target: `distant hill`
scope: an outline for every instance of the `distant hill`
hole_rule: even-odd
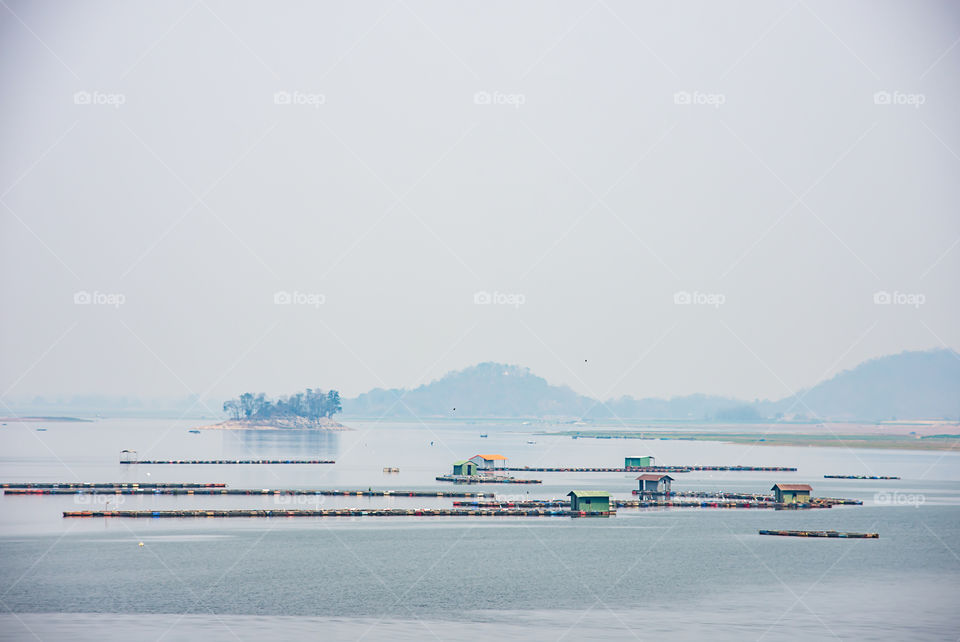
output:
[[[511,417],[580,416],[596,402],[565,387],[550,385],[546,380],[531,373],[529,369],[517,366],[486,362],[462,370],[449,373],[440,379],[408,391],[397,389],[375,389],[356,398],[343,400],[343,415],[380,416]]]
[[[960,356],[954,350],[937,350],[904,352],[867,361],[811,388],[776,402],[759,404],[761,415],[772,416],[781,413],[818,416],[823,418],[876,420],[907,419],[957,419],[960,415]]]
[[[773,418],[886,420],[891,419],[957,419],[960,415],[960,355],[950,349],[901,353],[870,360],[798,394],[776,401],[751,402],[730,398],[698,394],[668,399],[622,397],[601,402],[579,394],[565,386],[554,386],[522,367],[489,362],[452,372],[437,380],[410,390],[377,388],[352,399],[343,400],[343,415],[371,417],[581,417],[595,420],[622,419],[682,419],[728,421],[758,421]]]

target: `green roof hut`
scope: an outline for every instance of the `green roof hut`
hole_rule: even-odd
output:
[[[473,476],[478,474],[478,468],[475,462],[468,460],[462,460],[453,463],[453,475]]]
[[[599,512],[610,513],[610,496],[609,492],[601,491],[572,491],[568,493],[571,503],[571,511],[576,512]]]

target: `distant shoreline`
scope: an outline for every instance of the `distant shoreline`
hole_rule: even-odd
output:
[[[26,416],[24,417],[0,417],[0,422],[6,423],[27,422],[91,422],[94,420],[81,418],[61,416]]]
[[[766,446],[815,447],[839,447],[869,449],[930,450],[960,451],[960,434],[933,434],[924,436],[893,434],[835,434],[826,432],[822,434],[796,433],[766,433],[760,432],[742,433],[704,432],[620,431],[580,431],[542,432],[537,434],[556,436],[568,436],[580,439],[623,439],[709,441]]]
[[[242,420],[229,420],[214,424],[196,427],[202,430],[304,430],[327,431],[346,431],[351,429],[329,418],[322,418],[318,420],[312,420],[296,417],[294,418],[258,419]]]

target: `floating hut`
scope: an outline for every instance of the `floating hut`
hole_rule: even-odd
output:
[[[495,469],[504,468],[506,465],[507,457],[499,454],[478,454],[468,460],[474,464],[480,469]]]
[[[629,468],[642,467],[655,466],[655,458],[652,456],[629,456],[625,458],[624,468]]]
[[[453,463],[453,475],[459,475],[472,476],[478,474],[478,467],[476,463],[470,460],[462,460]]]
[[[807,484],[789,484],[777,483],[771,488],[774,492],[774,501],[781,504],[804,503],[809,503],[812,492],[812,487]]]
[[[669,494],[671,483],[674,479],[666,474],[646,473],[636,478],[639,483],[639,494],[650,493],[658,493]]]
[[[603,491],[572,491],[568,494],[571,504],[571,511],[595,512],[610,513],[610,493]]]

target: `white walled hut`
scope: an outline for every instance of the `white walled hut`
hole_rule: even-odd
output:
[[[469,461],[475,463],[480,470],[489,470],[506,467],[507,457],[499,454],[479,454],[469,459]]]

